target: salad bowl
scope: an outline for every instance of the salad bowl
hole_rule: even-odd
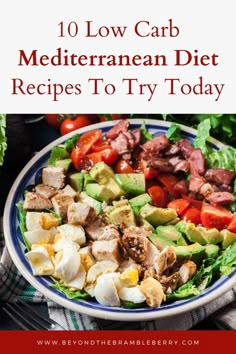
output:
[[[17,204],[23,200],[24,192],[30,185],[34,185],[37,177],[42,168],[46,166],[52,150],[56,146],[60,145],[78,133],[81,135],[86,132],[100,128],[105,135],[115,123],[113,122],[105,122],[92,125],[78,130],[57,139],[44,148],[33,157],[22,170],[16,179],[9,193],[4,210],[4,229],[5,241],[11,257],[18,270],[22,275],[32,286],[54,302],[70,310],[91,316],[106,319],[118,321],[135,321],[160,319],[190,311],[206,304],[223,295],[236,284],[236,270],[233,270],[230,274],[222,276],[205,289],[199,295],[184,299],[170,302],[163,302],[159,308],[144,307],[132,309],[129,308],[104,306],[93,300],[70,299],[63,293],[52,287],[52,279],[47,276],[35,276],[25,255],[26,249],[19,227],[19,218]],[[158,135],[165,134],[172,123],[157,120],[145,119],[145,124],[146,128],[151,134]],[[179,124],[181,131],[181,136],[193,142],[197,135],[197,130]],[[208,143],[215,151],[225,148],[223,144],[212,138],[208,138]],[[143,119],[130,119],[130,127],[133,129],[140,128],[144,121]]]

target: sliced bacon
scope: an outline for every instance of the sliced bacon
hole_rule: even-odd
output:
[[[115,139],[111,140],[110,145],[111,143],[112,148],[117,151],[118,154],[121,155],[127,153],[129,153],[129,141],[127,137],[124,133],[119,133],[119,134]]]
[[[128,120],[120,120],[117,124],[112,127],[106,134],[106,138],[109,139],[113,139],[117,138],[120,133],[123,132],[127,132],[130,124]]]
[[[221,184],[230,185],[235,177],[236,176],[235,172],[221,168],[212,168],[207,170],[204,176],[208,181],[213,182],[217,184]]]
[[[189,170],[189,163],[188,161],[183,159],[179,156],[176,156],[169,159],[169,163],[173,168],[174,172],[182,171],[184,172],[188,172]]]
[[[164,155],[167,156],[171,156],[179,154],[181,152],[180,148],[177,143],[175,144],[173,144],[168,147],[164,152]]]
[[[199,193],[200,190],[204,183],[205,183],[205,179],[203,177],[199,176],[193,176],[195,177],[191,177],[189,181],[189,190],[190,192]]]
[[[211,204],[226,204],[232,202],[234,202],[234,197],[232,193],[226,192],[215,192],[211,194],[206,198]]]
[[[157,152],[161,151],[165,149],[169,146],[169,141],[166,135],[162,134],[162,135],[157,136],[150,140],[146,142],[142,145],[142,149],[147,152]]]
[[[205,171],[205,160],[204,156],[199,148],[195,149],[194,148],[189,158],[190,168],[190,172],[193,176],[198,175],[204,175]]]
[[[181,195],[187,195],[189,190],[189,181],[187,180],[182,180],[178,182],[177,182],[174,187],[174,190]]]
[[[180,140],[176,143],[180,149],[182,156],[186,159],[188,159],[193,151],[194,149],[190,142],[186,139],[182,139]]]

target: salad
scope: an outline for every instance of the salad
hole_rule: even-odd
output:
[[[35,276],[50,276],[53,280],[52,286],[73,299],[91,299],[105,306],[126,307],[130,308],[145,307],[157,308],[165,303],[196,296],[222,276],[229,274],[235,269],[236,260],[235,163],[235,150],[229,147],[214,151],[209,143],[210,121],[205,119],[198,127],[198,133],[193,143],[181,136],[181,127],[173,122],[167,132],[154,136],[146,129],[145,122],[137,129],[131,129],[129,120],[119,120],[103,137],[102,130],[96,129],[74,137],[52,149],[47,165],[42,169],[39,181],[25,191],[23,200],[17,204],[19,215],[20,227],[27,250],[25,254]]]

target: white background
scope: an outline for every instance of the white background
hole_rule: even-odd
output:
[[[1,18],[0,26],[1,40],[0,71],[0,112],[15,113],[59,113],[97,113],[106,112],[129,113],[236,113],[235,89],[235,36],[236,32],[235,20],[234,1],[202,0],[195,1],[185,0],[141,0],[120,0],[114,2],[110,0],[91,0],[87,1],[71,0],[20,0],[8,0],[0,4]],[[169,62],[167,67],[87,67],[46,67],[18,66],[20,48],[29,53],[36,48],[40,54],[54,55],[59,47],[76,54],[113,54],[146,55],[165,54]],[[61,95],[56,103],[50,95],[12,95],[12,78],[20,78],[26,83],[48,83],[49,77],[53,83],[70,84],[82,83],[82,95]],[[168,88],[163,79],[170,77],[180,78],[181,82],[193,85],[199,82],[200,75],[204,78],[204,84],[226,84],[217,102],[216,93],[211,95],[182,95],[178,89],[175,95],[168,95]],[[211,55],[215,53],[219,55],[219,66],[189,66],[179,67],[172,65],[174,49],[186,49],[192,51],[197,48],[199,53]],[[153,37],[139,38],[134,33],[134,25],[141,20],[149,21],[151,26],[166,26],[170,17],[181,31],[177,38],[157,38]],[[115,38],[111,36],[106,38],[85,38],[85,21],[92,21],[95,30],[102,26],[128,26],[124,38]],[[140,84],[159,84],[150,102],[148,93],[140,95],[136,86],[133,95],[127,95],[126,87],[122,82],[122,78],[138,78]],[[102,89],[100,95],[95,96],[87,82],[89,78],[104,78],[105,83],[113,83],[116,87],[116,94],[107,96]],[[74,21],[78,23],[79,35],[74,38],[58,38],[58,24],[61,20],[67,23]]]

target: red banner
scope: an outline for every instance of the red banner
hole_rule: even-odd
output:
[[[209,354],[221,351],[225,353],[228,349],[232,351],[235,345],[236,339],[236,331],[48,331],[1,331],[0,336],[1,347],[6,348],[9,353],[23,350],[24,354],[49,353],[94,353],[95,351],[104,353],[120,353],[125,352],[125,354],[143,352],[153,353],[184,354]]]

